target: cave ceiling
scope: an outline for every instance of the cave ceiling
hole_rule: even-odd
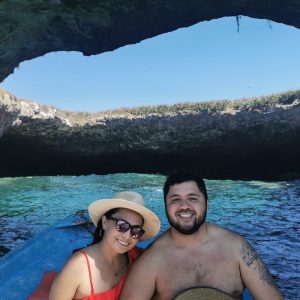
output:
[[[87,56],[114,50],[125,45],[137,43],[145,39],[181,28],[191,26],[197,23],[228,16],[245,16],[278,22],[300,28],[300,1],[290,0],[283,1],[273,0],[262,0],[258,1],[252,0],[188,0],[184,1],[172,0],[105,0],[99,1],[85,0],[39,0],[31,1],[19,0],[11,1],[0,1],[0,82],[13,73],[15,68],[22,62],[38,57],[50,52],[61,51],[78,51]]]

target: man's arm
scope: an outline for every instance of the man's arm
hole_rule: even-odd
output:
[[[156,260],[151,253],[151,251],[145,251],[137,260],[133,265],[126,280],[123,288],[122,289],[120,300],[147,300],[151,299],[155,291],[155,285],[157,269],[157,264]]]
[[[242,239],[241,245],[239,249],[239,255],[241,276],[244,283],[249,290],[252,295],[256,300],[265,299],[280,300],[284,299],[274,282],[272,276],[267,268],[257,253],[254,249],[246,240]]]

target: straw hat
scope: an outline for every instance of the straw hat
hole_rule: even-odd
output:
[[[129,209],[136,212],[142,216],[144,220],[143,228],[145,232],[140,241],[148,240],[153,237],[159,232],[160,228],[160,221],[156,214],[151,211],[144,206],[144,199],[139,193],[130,191],[126,191],[115,194],[112,198],[106,199],[101,199],[95,201],[89,205],[88,210],[90,217],[96,227],[99,221],[106,212],[112,209],[117,208],[124,208]]]
[[[234,300],[234,298],[227,294],[217,289],[208,287],[196,287],[185,290],[185,291],[180,293],[177,297],[174,298],[174,300],[225,300]]]

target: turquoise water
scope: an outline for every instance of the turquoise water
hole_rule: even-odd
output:
[[[300,239],[299,235],[300,213],[300,181],[279,182],[237,181],[224,180],[220,181],[207,180],[209,203],[207,220],[237,232],[249,240],[260,254],[274,276],[276,282],[287,299],[300,299]],[[156,175],[126,174],[116,174],[103,176],[94,175],[73,177],[69,176],[12,178],[0,178],[0,255],[4,255],[8,251],[17,247],[30,237],[51,224],[81,209],[85,209],[89,203],[99,198],[109,197],[116,192],[123,190],[133,190],[142,193],[145,197],[147,206],[153,210],[161,217],[163,231],[169,226],[165,216],[162,195],[162,187],[165,177]]]

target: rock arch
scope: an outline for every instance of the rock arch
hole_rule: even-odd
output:
[[[210,111],[191,112],[185,113],[180,112],[159,114],[153,113],[140,115],[136,117],[115,115],[102,117],[88,116],[80,126],[71,122],[69,115],[37,104],[20,100],[0,89],[0,177],[7,176],[107,173],[115,172],[166,173],[175,168],[187,167],[201,173],[205,178],[262,179],[283,179],[300,178],[300,144],[299,140],[300,126],[299,114],[300,104],[300,91],[284,95],[274,96],[274,101],[257,101],[243,105],[238,109],[223,109],[223,104]],[[10,1],[0,1],[0,83],[22,62],[55,51],[79,51],[86,55],[91,55],[113,50],[125,45],[139,42],[145,39],[183,27],[191,26],[199,22],[229,16],[246,16],[271,20],[300,28],[300,2],[295,0],[282,1],[278,0],[184,0],[105,0],[99,1],[87,0],[83,1],[75,0],[20,0]],[[240,104],[232,104],[234,108]]]
[[[247,16],[255,18],[262,18],[291,25],[300,28],[300,1],[292,0],[281,1],[277,0],[242,0],[185,0],[108,0],[98,1],[88,0],[84,1],[74,0],[51,0],[47,1],[39,0],[34,1],[22,0],[16,1],[0,1],[0,18],[1,22],[0,33],[0,82],[10,75],[21,62],[38,57],[53,51],[79,51],[86,55],[91,55],[113,50],[125,45],[139,42],[144,39],[148,38],[180,28],[190,26],[200,22],[228,16]]]

